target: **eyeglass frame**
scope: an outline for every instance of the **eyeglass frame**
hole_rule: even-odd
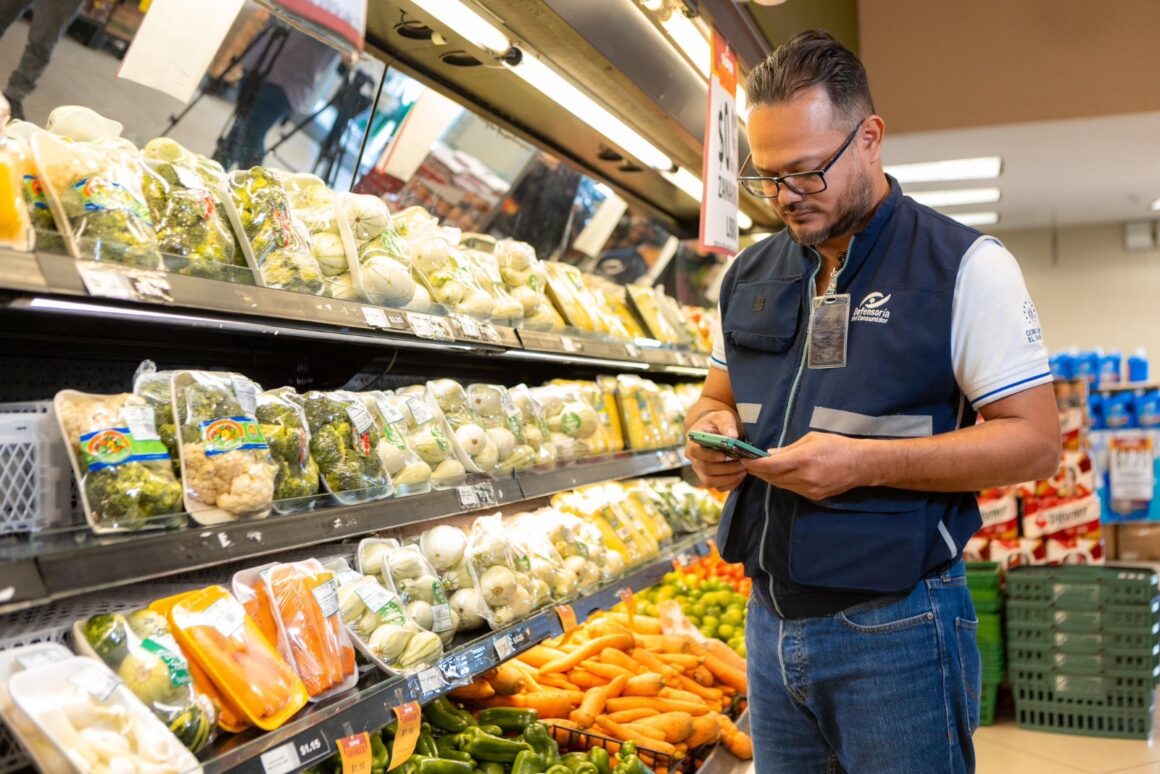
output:
[[[798,196],[807,196],[819,194],[828,189],[828,185],[825,175],[838,161],[853,141],[866,119],[862,118],[848,135],[840,147],[822,167],[818,169],[787,174],[780,176],[766,176],[762,175],[750,176],[739,175],[738,179],[747,192],[760,198],[772,199],[780,196],[780,189],[782,185]],[[822,187],[819,191],[805,192],[800,191],[787,181],[788,178],[802,177],[817,175],[822,183]],[[772,195],[765,193],[756,193],[747,185],[749,181],[761,183],[763,187],[769,182],[773,183],[775,190]],[[750,151],[741,167],[742,171],[752,160],[752,152]]]

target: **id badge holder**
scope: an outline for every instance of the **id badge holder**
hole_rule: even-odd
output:
[[[850,301],[850,294],[829,294],[813,300],[813,304],[809,338],[807,364],[810,369],[820,369],[843,368],[846,364]]]

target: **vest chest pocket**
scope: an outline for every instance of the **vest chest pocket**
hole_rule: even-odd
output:
[[[740,284],[734,290],[728,304],[723,322],[724,335],[728,343],[736,347],[776,354],[784,353],[793,343],[799,326],[803,280],[799,278],[790,280],[770,280]]]

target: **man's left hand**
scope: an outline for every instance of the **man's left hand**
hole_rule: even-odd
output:
[[[779,488],[788,490],[814,501],[836,496],[856,487],[866,485],[865,441],[828,433],[811,432],[789,446],[769,450],[770,457],[741,461],[749,473]]]

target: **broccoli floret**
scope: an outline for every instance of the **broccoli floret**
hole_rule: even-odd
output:
[[[180,511],[182,502],[182,485],[174,478],[165,474],[164,470],[152,467],[161,463],[130,463],[89,472],[85,478],[86,495],[97,519],[108,524],[134,529],[142,527],[151,517]]]
[[[353,491],[362,489],[375,485],[376,481],[367,481],[361,464],[356,459],[347,459],[330,468],[326,475],[326,481],[332,491]]]
[[[310,445],[312,456],[322,470],[327,472],[341,464],[347,456],[347,442],[336,425],[326,425],[313,432]]]

